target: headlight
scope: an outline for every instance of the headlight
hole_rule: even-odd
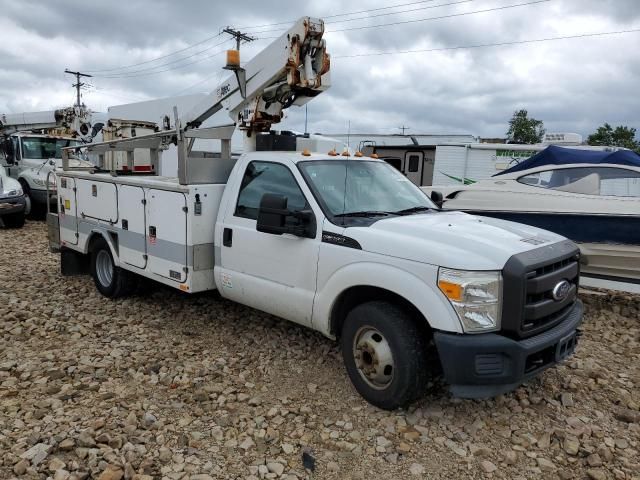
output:
[[[466,333],[474,333],[490,331],[499,329],[502,306],[502,279],[500,271],[466,271],[440,268],[438,278],[438,286],[449,300],[456,312]]]
[[[3,198],[9,198],[17,196],[22,196],[24,191],[20,188],[12,190],[6,191],[8,190],[2,190],[0,193],[0,197]]]
[[[45,181],[41,179],[37,178],[33,178],[32,180],[34,184],[41,186],[43,186],[45,185]]]

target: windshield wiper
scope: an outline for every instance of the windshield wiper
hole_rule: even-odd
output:
[[[423,206],[415,206],[417,207],[413,207],[394,212],[395,214],[400,215],[408,215],[425,211],[433,210],[432,209],[431,207]]]
[[[354,211],[356,212],[351,212],[334,215],[338,218],[351,217],[363,217],[384,216],[395,215],[395,212],[375,211]]]

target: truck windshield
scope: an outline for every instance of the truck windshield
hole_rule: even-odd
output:
[[[424,193],[398,171],[385,162],[362,160],[324,160],[316,161],[299,162],[299,168],[325,210],[326,215],[333,217],[369,217],[412,214],[422,212],[437,208]]]
[[[22,144],[23,158],[34,159],[40,159],[44,160],[52,158],[62,158],[61,149],[67,147],[80,145],[80,142],[71,139],[28,137],[22,137]]]

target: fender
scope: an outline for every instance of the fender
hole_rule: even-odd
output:
[[[95,227],[97,228],[92,228],[88,236],[83,249],[83,254],[89,254],[89,246],[96,235],[102,237],[105,241],[110,249],[113,260],[116,267],[120,267],[120,263],[118,251],[112,237],[111,232],[105,228]]]
[[[314,303],[312,321],[313,328],[327,336],[331,337],[331,313],[335,304],[341,293],[352,287],[361,286],[368,286],[381,288],[392,292],[404,298],[416,307],[427,320],[431,328],[451,332],[462,333],[462,327],[457,315],[449,302],[443,294],[437,290],[436,283],[437,269],[433,275],[433,285],[427,285],[424,280],[415,274],[392,265],[374,262],[360,262],[347,265],[336,270],[325,282],[323,287],[317,291]]]

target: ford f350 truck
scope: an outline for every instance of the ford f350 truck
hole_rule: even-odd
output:
[[[580,254],[575,244],[553,233],[519,224],[440,210],[420,189],[387,163],[374,158],[302,151],[255,151],[256,138],[292,104],[303,104],[329,87],[329,60],[322,37],[323,21],[305,17],[214,92],[207,104],[183,117],[175,116],[175,128],[140,137],[85,147],[95,154],[148,148],[153,163],[166,144],[175,143],[178,150],[178,178],[113,171],[104,173],[71,168],[66,160],[74,149],[65,150],[62,169],[57,171],[58,213],[48,215],[51,246],[61,250],[62,272],[68,274],[90,272],[99,291],[111,299],[131,293],[142,276],[189,293],[217,290],[226,298],[314,329],[340,342],[346,369],[357,391],[369,402],[386,410],[403,406],[423,395],[432,373],[441,367],[454,395],[471,398],[487,397],[508,391],[574,353],[584,308],[577,296]],[[189,150],[192,138],[220,138],[222,152],[215,158]],[[197,126],[214,111],[227,108],[236,125],[203,129]],[[246,132],[246,153],[236,159],[229,156],[231,134],[238,125]]]

